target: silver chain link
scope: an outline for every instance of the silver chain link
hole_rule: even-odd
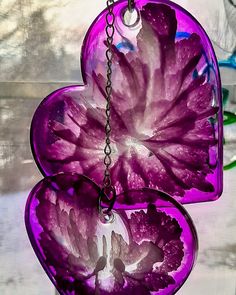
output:
[[[99,198],[99,209],[101,212],[101,203],[104,196],[108,196],[113,195],[109,199],[110,205],[107,211],[108,212],[112,210],[116,200],[116,191],[112,184],[111,178],[110,169],[112,163],[111,154],[112,154],[111,143],[111,109],[112,85],[112,73],[113,51],[113,46],[115,30],[115,15],[113,10],[114,6],[114,0],[107,0],[106,28],[106,44],[107,48],[106,52],[107,66],[107,81],[105,89],[106,97],[106,108],[105,115],[106,113],[105,136],[105,142],[104,155],[105,153],[104,161],[105,169],[104,173],[103,186]],[[128,8],[131,13],[135,6],[135,0],[128,0]]]
[[[105,167],[104,178],[103,182],[104,188],[108,188],[112,186],[110,172],[110,167],[112,163],[111,154],[112,153],[110,135],[111,137],[111,125],[110,121],[111,117],[111,107],[112,85],[112,68],[113,52],[112,48],[114,39],[115,27],[114,29],[115,16],[113,10],[114,4],[114,0],[107,0],[107,7],[108,11],[106,15],[106,34],[107,38],[106,43],[107,48],[106,52],[107,66],[107,81],[105,90],[106,94],[106,118],[105,133],[106,135],[104,152],[105,154],[104,163]]]

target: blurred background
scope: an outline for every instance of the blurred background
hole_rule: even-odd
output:
[[[25,202],[31,188],[42,178],[32,158],[29,140],[29,131],[31,119],[35,109],[45,95],[62,86],[81,82],[80,61],[81,45],[86,32],[93,20],[105,6],[105,0],[63,0],[59,1],[51,0],[0,0],[0,295],[46,295],[55,294],[55,290],[41,268],[30,246],[25,229],[23,219]],[[191,12],[201,23],[212,40],[218,59],[221,72],[223,86],[225,143],[224,156],[225,165],[224,182],[224,192],[222,198],[216,202],[190,205],[186,206],[196,225],[199,234],[200,248],[198,260],[195,268],[187,282],[177,294],[182,295],[197,295],[201,294],[218,295],[236,295],[236,289],[236,0],[179,0],[175,2],[181,5]]]

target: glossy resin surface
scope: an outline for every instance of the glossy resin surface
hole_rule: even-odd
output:
[[[114,88],[111,111],[112,121],[112,157],[113,165],[111,169],[112,180],[118,193],[143,187],[156,188],[170,194],[184,204],[217,199],[222,192],[222,115],[220,79],[215,55],[210,42],[204,31],[194,18],[178,6],[168,1],[157,1],[137,0],[136,5],[139,17],[133,26],[124,25],[123,18],[126,9],[127,1],[118,1],[114,9],[116,16],[114,45],[113,84]],[[83,174],[94,180],[98,184],[102,184],[104,169],[103,162],[105,111],[104,91],[106,79],[105,40],[105,12],[102,12],[92,25],[85,39],[82,54],[82,68],[84,85],[71,86],[58,90],[47,97],[41,104],[34,115],[31,132],[34,156],[43,174],[47,176],[60,172],[74,172]]]
[[[119,202],[123,203],[130,199],[140,199],[144,197],[150,200],[145,210],[141,209],[124,210],[118,209],[112,211],[113,217],[108,220],[106,215],[99,214],[98,207],[98,196],[100,189],[95,183],[83,176],[75,174],[60,174],[53,177],[47,177],[35,186],[28,200],[25,217],[28,234],[33,247],[42,265],[61,295],[109,294],[116,295],[124,294],[147,295],[159,294],[172,295],[180,288],[187,278],[193,267],[197,251],[197,239],[196,232],[190,217],[182,206],[170,196],[152,189],[135,190],[118,196],[116,207],[118,207]],[[151,201],[155,199],[155,206]]]

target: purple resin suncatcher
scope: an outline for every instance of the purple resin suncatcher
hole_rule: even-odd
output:
[[[82,53],[82,71],[84,84],[66,87],[56,91],[43,100],[34,114],[31,129],[31,141],[34,157],[45,178],[34,187],[28,199],[25,214],[26,227],[32,245],[41,264],[61,295],[171,295],[176,293],[189,276],[196,259],[198,244],[196,231],[189,215],[180,203],[192,203],[217,199],[222,191],[222,111],[220,78],[215,55],[208,37],[197,21],[186,11],[172,2],[152,0],[136,0],[135,7],[136,20],[131,24],[127,22],[127,0],[115,2],[114,11],[116,17],[112,67],[111,136],[112,158],[111,179],[117,193],[117,198],[112,211],[107,212],[107,208],[112,200],[103,198],[99,207],[99,198],[103,183],[106,110],[106,95],[105,91],[107,75],[106,61],[106,11],[102,12],[90,27],[84,42]]]
[[[197,252],[197,238],[195,229],[190,217],[182,206],[172,198],[165,194],[149,188],[131,191],[125,194],[119,195],[113,211],[113,219],[106,223],[106,219],[101,219],[97,206],[97,200],[100,189],[96,184],[84,176],[66,173],[46,178],[36,185],[29,197],[26,208],[26,226],[31,243],[43,267],[61,295],[85,295],[89,294],[112,295],[148,295],[155,294],[170,295],[175,294],[185,281],[192,270]],[[144,198],[149,199],[150,203],[144,210],[131,209],[125,210],[120,209],[119,203],[123,204],[126,197],[139,200]]]
[[[127,1],[117,1],[114,8],[116,19],[115,25],[113,73],[113,93],[111,101],[113,162],[111,170],[112,181],[118,193],[145,187],[158,189],[169,194],[182,203],[191,203],[218,199],[222,191],[222,119],[221,86],[216,58],[208,36],[196,20],[186,11],[174,3],[167,1],[136,0],[138,19],[133,25],[125,25],[124,16],[127,6]],[[82,52],[82,63],[83,85],[69,86],[56,91],[43,100],[33,118],[31,133],[32,147],[35,159],[43,175],[48,176],[61,172],[75,172],[86,175],[98,184],[102,184],[104,169],[103,164],[105,107],[106,59],[105,11],[99,15],[90,28],[85,39]]]

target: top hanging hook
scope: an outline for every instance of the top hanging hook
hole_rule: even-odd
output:
[[[133,11],[135,7],[135,0],[128,0],[128,8],[129,12],[133,12]]]

